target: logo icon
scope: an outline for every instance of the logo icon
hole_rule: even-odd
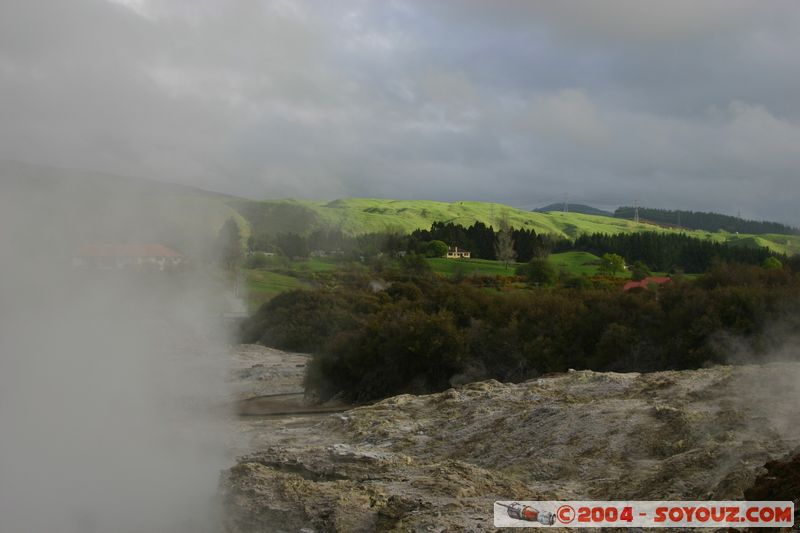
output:
[[[496,502],[496,505],[506,508],[508,516],[513,519],[530,522],[537,522],[544,525],[553,525],[555,521],[555,516],[553,513],[539,510],[530,506],[524,505],[518,502],[514,502],[510,504],[505,504],[500,502]]]
[[[575,518],[576,514],[574,508],[568,505],[562,505],[557,509],[556,514],[559,521],[564,524],[570,524]]]

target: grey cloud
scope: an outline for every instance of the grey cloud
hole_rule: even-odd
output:
[[[639,200],[652,205],[746,213],[800,224],[791,200],[796,200],[797,142],[800,138],[800,64],[795,60],[800,10],[788,2],[729,1],[646,3],[630,0],[599,2],[372,1],[368,0],[204,2],[134,0],[65,2],[39,0],[3,3],[0,12],[0,157],[97,169],[192,184],[253,197],[326,197],[375,195],[443,199],[481,199],[513,203],[545,201],[566,192],[576,199],[610,205]]]

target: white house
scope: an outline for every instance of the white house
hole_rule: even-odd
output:
[[[456,246],[449,246],[446,257],[450,259],[468,259],[471,255],[469,251],[462,249],[460,249]]]

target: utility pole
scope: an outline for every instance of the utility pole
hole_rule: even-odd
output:
[[[563,210],[564,213],[568,213],[569,211],[568,193],[564,193]]]
[[[634,220],[636,224],[638,224],[640,220],[639,217],[639,211],[638,200],[639,199],[635,200],[635,213]]]

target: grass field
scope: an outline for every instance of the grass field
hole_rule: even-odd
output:
[[[315,257],[302,260],[297,260],[279,256],[272,256],[265,258],[266,265],[261,270],[282,271],[288,271],[301,273],[306,272],[328,272],[340,268],[340,263],[333,259],[329,258],[319,258]]]
[[[342,267],[342,264],[333,259],[323,258],[311,258],[307,260],[295,261],[292,262],[291,269],[298,272],[328,272],[336,270]]]
[[[278,294],[295,289],[309,288],[313,286],[315,274],[329,272],[339,269],[348,267],[342,263],[330,258],[311,258],[304,260],[294,260],[278,256],[268,258],[268,263],[265,267],[257,269],[242,268],[245,279],[247,290],[247,299],[249,310],[254,310]]]
[[[459,274],[464,275],[472,275],[477,274],[493,276],[513,276],[518,263],[512,263],[506,268],[501,262],[478,259],[457,259],[436,258],[434,259],[427,259],[434,272],[448,276]],[[597,274],[600,260],[597,256],[586,252],[564,252],[566,253],[553,254],[549,256],[549,260],[558,271],[564,271],[573,275],[592,275]]]
[[[464,275],[509,276],[514,275],[517,264],[513,263],[506,268],[502,262],[478,259],[457,259],[435,258],[426,259],[434,272],[447,276],[453,276],[457,274]]]
[[[310,287],[309,285],[298,278],[266,270],[255,270],[243,269],[246,284],[248,308],[253,311],[278,294],[291,290]]]

